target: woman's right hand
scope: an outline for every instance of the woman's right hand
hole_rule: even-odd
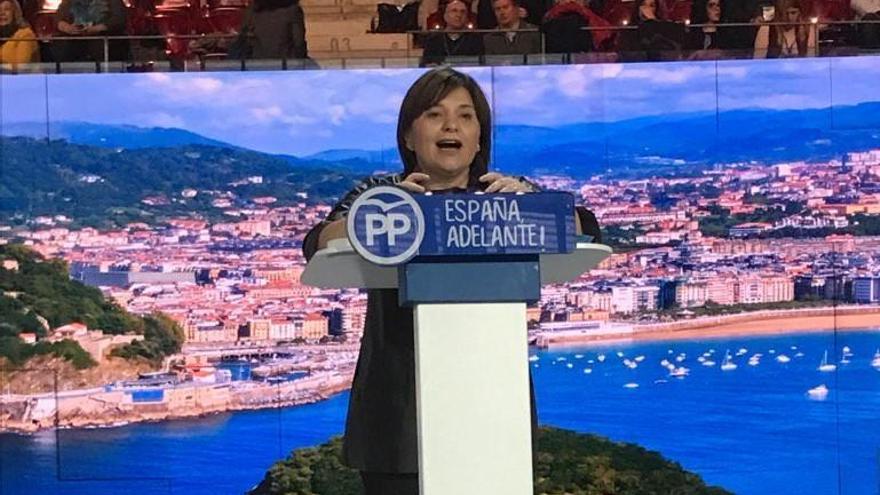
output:
[[[398,183],[397,185],[411,192],[420,193],[425,193],[427,184],[430,180],[430,176],[426,174],[417,172],[413,172],[407,176],[404,180]]]

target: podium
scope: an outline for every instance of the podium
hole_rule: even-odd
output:
[[[348,239],[335,239],[312,257],[301,277],[304,284],[324,288],[399,289],[399,304],[413,306],[417,421],[419,450],[420,490],[421,495],[532,495],[532,449],[526,316],[526,303],[540,299],[540,285],[570,281],[596,265],[612,253],[608,246],[578,241],[574,234],[574,199],[567,193],[428,195],[414,196],[396,187],[378,187],[364,192],[348,211]]]

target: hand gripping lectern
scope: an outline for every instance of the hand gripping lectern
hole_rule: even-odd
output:
[[[303,283],[323,288],[398,288],[400,304],[414,307],[417,423],[419,447],[420,491],[422,495],[532,495],[532,460],[526,313],[526,303],[539,300],[541,285],[571,281],[611,254],[609,247],[575,239],[574,196],[560,192],[516,194],[411,194],[397,187],[383,186],[365,191],[352,205],[347,219],[348,239],[337,239],[313,256],[302,276]]]

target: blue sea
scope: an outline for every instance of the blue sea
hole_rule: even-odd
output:
[[[876,349],[880,348],[880,331],[854,332],[625,344],[533,352],[538,360],[531,362],[541,422],[639,444],[701,475],[707,482],[740,494],[824,494],[877,495],[880,491],[880,372],[869,365]],[[46,431],[31,436],[0,435],[0,495],[35,494],[211,494],[242,493],[260,481],[269,465],[295,448],[318,444],[342,432],[348,394],[341,394],[329,400],[308,406],[215,415],[205,418],[102,429]],[[671,378],[660,362],[665,359],[691,370],[684,379]],[[837,371],[825,373],[816,370],[826,350]],[[810,397],[806,392],[822,384],[829,388],[826,398]],[[720,366],[728,349],[737,369],[722,372]],[[853,352],[847,364],[840,363],[845,345]],[[748,358],[757,353],[763,354],[756,366],[748,365]],[[712,368],[698,363],[698,356],[716,363]],[[776,359],[781,353],[791,360],[785,364]],[[686,358],[680,363],[674,359],[684,352]]]

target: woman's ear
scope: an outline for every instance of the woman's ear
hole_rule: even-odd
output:
[[[412,143],[411,131],[407,131],[404,135],[404,142],[405,146],[409,151],[414,152],[414,147]]]

